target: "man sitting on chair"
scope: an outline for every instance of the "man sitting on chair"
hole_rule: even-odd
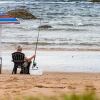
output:
[[[14,63],[14,67],[12,73],[12,74],[16,74],[17,72],[17,68],[20,67],[21,67],[20,75],[21,74],[29,74],[29,70],[31,62],[32,59],[35,58],[35,55],[33,55],[29,58],[25,57],[25,55],[26,54],[22,53],[22,48],[23,47],[19,46],[17,47],[17,51],[13,53],[12,54],[12,60]]]

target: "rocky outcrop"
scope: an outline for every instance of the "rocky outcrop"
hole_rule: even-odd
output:
[[[13,16],[17,18],[28,19],[38,19],[27,10],[25,9],[16,9],[14,10],[8,11],[7,14],[11,16]]]
[[[52,28],[52,26],[48,25],[42,25],[37,28],[45,29]]]
[[[91,2],[100,2],[100,0],[91,0]]]

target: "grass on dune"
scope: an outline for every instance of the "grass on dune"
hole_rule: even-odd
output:
[[[57,96],[45,96],[41,95],[35,96],[18,96],[13,98],[13,99],[5,97],[7,98],[1,100],[100,100],[97,96],[94,91],[87,91],[82,94],[79,94],[73,93],[69,95],[68,94],[64,94]]]

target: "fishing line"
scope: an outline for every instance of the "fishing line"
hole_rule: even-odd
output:
[[[33,67],[39,68],[37,67],[36,66],[36,64],[35,59],[36,61],[37,49],[39,40],[40,34],[41,24],[42,18],[42,14],[44,10],[41,11],[40,22],[38,23],[40,23],[38,27],[38,31],[36,43],[35,50],[35,56],[33,60],[33,64],[32,68],[35,68]]]

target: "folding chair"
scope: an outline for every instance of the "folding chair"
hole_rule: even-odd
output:
[[[17,72],[17,68],[21,68],[21,70],[20,74],[23,74],[24,73],[23,69],[24,71],[23,65],[25,57],[24,53],[19,52],[15,52],[13,53],[12,54],[12,60],[14,63],[14,67],[12,71],[12,74],[16,74]]]

